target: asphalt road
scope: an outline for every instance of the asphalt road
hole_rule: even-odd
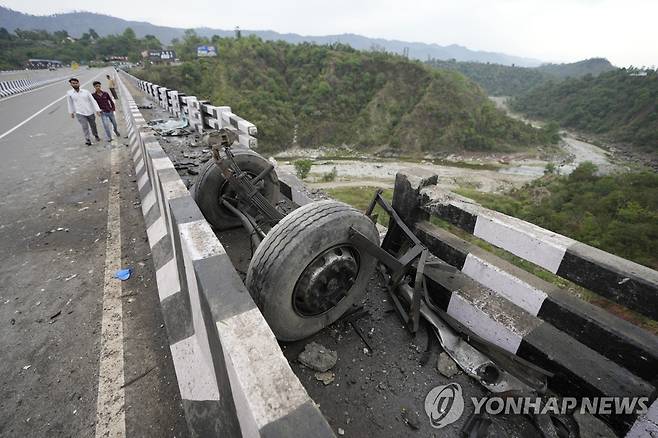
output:
[[[69,85],[63,82],[0,101],[0,352],[0,436],[96,436],[104,430],[96,426],[111,420],[128,436],[150,437],[186,436],[185,424],[177,392],[177,385],[159,307],[153,267],[140,208],[133,167],[128,156],[125,138],[85,146],[79,123],[69,117],[63,97]],[[101,349],[108,344],[102,324],[107,294],[110,288],[118,289],[118,315],[122,328],[115,354],[119,359],[124,383],[99,389],[99,370],[102,364]],[[105,71],[98,69],[76,71],[83,87],[90,89],[92,79],[104,77]],[[108,266],[133,267],[133,276],[123,283],[113,278]],[[123,403],[107,418],[103,400],[116,398],[114,391],[122,393]],[[108,223],[116,233],[108,235]],[[106,251],[115,247],[121,251]]]

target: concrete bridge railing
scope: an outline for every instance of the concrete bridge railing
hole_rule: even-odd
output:
[[[437,188],[437,175],[409,175],[397,174],[392,206],[414,231],[415,235],[438,257],[459,270],[449,277],[426,269],[428,292],[433,302],[482,337],[515,354],[555,373],[548,386],[560,395],[578,397],[646,397],[651,406],[648,413],[640,418],[630,415],[610,415],[605,418],[618,434],[630,437],[647,437],[658,432],[658,403],[655,398],[658,380],[658,337],[520,268],[432,223],[432,218],[439,218],[489,243],[603,296],[609,300],[658,320],[658,272],[515,218],[484,208],[473,201]],[[393,227],[384,243],[394,249],[401,244],[401,233]]]
[[[5,81],[0,81],[0,98],[2,98],[34,89],[39,87],[63,80],[66,77],[59,77],[50,79],[38,81],[30,79],[25,79]]]
[[[161,307],[186,418],[191,435],[200,437],[233,436],[291,437],[297,436],[330,437],[334,435],[326,420],[292,371],[269,327],[256,306],[221,244],[198,208],[151,129],[146,123],[124,81],[129,81],[138,87],[142,85],[138,79],[124,73],[117,77],[122,97],[120,101],[130,132],[130,150],[133,158],[149,242],[152,252]],[[188,98],[188,114],[193,113],[192,99]]]
[[[237,132],[240,144],[245,147],[253,149],[257,147],[257,129],[254,124],[232,113],[230,106],[214,106],[194,96],[188,96],[183,93],[145,81],[137,79],[137,86],[156,100],[161,107],[177,117],[186,117],[191,126],[198,132],[203,132],[204,129],[217,129],[226,128],[233,129]]]

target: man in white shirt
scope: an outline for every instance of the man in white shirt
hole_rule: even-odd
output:
[[[85,144],[91,145],[89,133],[90,127],[96,141],[100,141],[98,134],[94,113],[100,115],[100,108],[90,92],[80,88],[79,82],[77,78],[72,78],[68,81],[73,89],[67,92],[68,109],[72,119],[76,117],[82,127],[85,138]]]

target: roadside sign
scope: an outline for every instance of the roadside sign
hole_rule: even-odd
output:
[[[209,46],[205,45],[203,46],[197,46],[197,57],[213,57],[217,56],[216,46]]]

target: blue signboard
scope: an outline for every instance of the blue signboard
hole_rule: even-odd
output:
[[[197,57],[213,57],[217,56],[217,52],[215,46],[207,46],[203,45],[205,46],[198,46],[197,49]]]

